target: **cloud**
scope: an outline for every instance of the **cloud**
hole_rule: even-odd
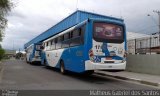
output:
[[[145,33],[149,34],[158,31],[158,26],[156,25],[156,21],[158,24],[158,15],[152,12],[153,10],[160,9],[160,0],[14,0],[12,1],[16,3],[15,7],[12,11],[7,18],[8,18],[8,27],[6,30],[4,39],[2,43],[3,48],[10,49],[14,49],[18,50],[19,48],[23,49],[24,44],[43,32],[63,19],[72,13],[78,8],[78,9],[92,12],[97,13],[104,15],[117,17],[119,18],[123,18],[125,22],[127,27],[127,31],[143,33]],[[151,14],[150,18],[149,16],[148,18],[147,14]]]

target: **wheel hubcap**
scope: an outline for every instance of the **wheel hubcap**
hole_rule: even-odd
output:
[[[61,67],[61,71],[63,74],[64,70],[62,64]]]

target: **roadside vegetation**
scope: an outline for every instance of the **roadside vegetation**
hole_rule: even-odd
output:
[[[11,0],[0,0],[0,42],[2,42],[4,35],[5,28],[7,27],[7,18],[6,17],[11,10],[13,6],[13,2],[12,4]],[[2,59],[5,53],[5,51],[0,44],[0,61]]]
[[[1,44],[0,47],[0,61],[2,59],[5,53],[5,50],[1,48]]]

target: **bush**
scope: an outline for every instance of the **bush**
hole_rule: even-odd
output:
[[[4,49],[0,48],[0,60],[4,57],[5,51]]]

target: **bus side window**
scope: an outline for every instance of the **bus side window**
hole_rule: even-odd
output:
[[[46,49],[49,50],[50,50],[49,41],[47,41],[47,45]]]
[[[54,50],[55,48],[55,39],[51,40],[51,50]]]
[[[64,41],[64,35],[60,36],[61,40],[62,41]]]
[[[45,49],[45,43],[42,43],[43,48],[41,49]]]
[[[73,36],[73,31],[71,31],[70,34],[70,38],[74,37]]]
[[[49,41],[49,50],[51,50],[52,42],[53,41]]]
[[[44,49],[46,49],[46,41],[44,44]]]
[[[82,28],[77,29],[79,30],[79,36],[82,36]]]
[[[84,43],[84,38],[83,37],[84,31],[82,27],[80,28],[79,28],[71,32],[71,39],[72,37],[71,41],[70,46],[76,46],[80,45]]]
[[[75,29],[77,30],[72,31],[72,34],[73,38],[74,38],[79,36],[79,31],[80,33],[79,29]]]
[[[48,44],[49,48],[51,45],[51,41],[49,41]]]
[[[68,33],[64,34],[64,40],[68,40],[70,38],[69,34],[70,35],[69,31]]]
[[[70,43],[69,39],[70,37],[70,33],[66,33],[65,35],[64,33],[64,40],[62,44],[62,48],[66,48],[69,47],[69,43]]]
[[[60,35],[57,39],[56,49],[60,49],[62,45],[62,37]]]
[[[48,42],[46,42],[46,48],[48,46]]]
[[[50,41],[52,46],[53,43],[53,40]]]
[[[80,35],[79,37],[80,33],[80,30],[78,29],[75,30],[71,32],[71,38],[73,38],[69,41],[71,41],[70,44],[71,48],[73,46],[77,46],[81,44]]]
[[[85,25],[83,25],[80,29],[81,42],[83,45],[84,43],[84,39],[85,29]]]
[[[55,49],[57,49],[57,39],[56,37],[54,43],[55,41]]]

